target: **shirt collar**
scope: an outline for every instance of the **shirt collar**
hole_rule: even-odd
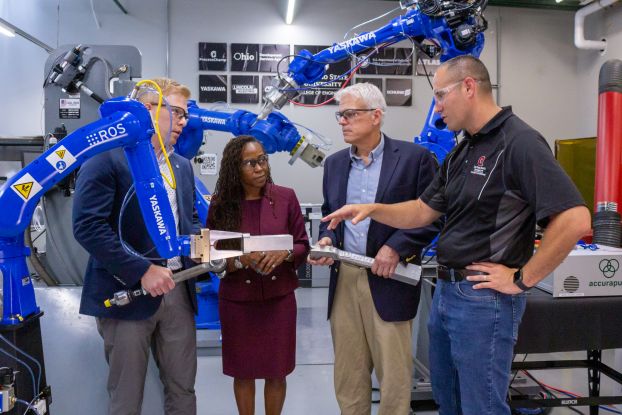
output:
[[[464,131],[466,139],[475,139],[489,134],[498,128],[513,114],[511,105],[510,106],[502,107],[502,109],[475,134],[471,136],[468,132]]]
[[[381,139],[379,143],[370,153],[369,157],[371,161],[370,164],[383,154],[385,144],[384,135],[385,134],[381,133]],[[362,158],[356,154],[356,148],[353,144],[349,149],[351,161],[361,160]]]

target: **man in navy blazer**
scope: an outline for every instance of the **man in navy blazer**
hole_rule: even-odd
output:
[[[193,280],[176,285],[172,278],[173,272],[191,266],[192,261],[187,258],[176,257],[168,260],[144,258],[127,252],[122,245],[119,235],[119,219],[121,215],[121,238],[136,252],[154,258],[158,256],[144,224],[136,196],[129,199],[125,211],[121,212],[123,202],[133,182],[123,149],[115,149],[96,156],[84,163],[77,178],[73,212],[73,225],[75,238],[90,254],[85,276],[80,308],[80,313],[96,317],[98,330],[104,339],[105,353],[109,366],[107,389],[110,397],[109,414],[120,415],[140,414],[141,410],[144,385],[150,347],[158,365],[165,395],[165,413],[169,415],[196,414],[196,400],[194,386],[196,371],[196,332],[194,320],[196,309],[195,285]],[[175,178],[176,190],[165,179],[165,185],[179,234],[197,233],[201,227],[194,205],[194,179],[190,161],[167,150]],[[159,126],[163,139],[170,135],[170,141],[165,145],[170,149],[175,143],[187,121],[187,100],[190,95],[189,88],[169,79],[159,78],[154,80],[160,87],[168,105],[160,111]],[[118,291],[141,286],[152,295],[140,297],[125,307],[105,308],[104,301]],[[138,96],[154,117],[158,98],[157,93],[149,91]],[[152,141],[163,174],[172,184],[171,175],[162,155],[157,137],[154,133]]]
[[[371,410],[371,373],[374,368],[380,384],[381,401],[378,415],[405,415],[409,413],[413,366],[412,353],[412,322],[418,307],[420,288],[386,278],[391,275],[400,261],[420,262],[421,251],[434,237],[438,231],[438,226],[409,230],[399,230],[371,220],[357,225],[343,221],[335,231],[328,230],[325,223],[321,224],[319,245],[333,245],[341,249],[375,258],[372,268],[368,270],[343,263],[334,263],[329,259],[308,259],[314,265],[331,265],[328,310],[335,354],[335,390],[342,415],[358,415],[369,414]],[[413,143],[391,139],[381,132],[386,103],[380,90],[372,84],[361,83],[346,88],[335,95],[340,105],[336,116],[349,147],[326,158],[324,168],[322,213],[326,215],[349,203],[383,202],[392,203],[409,200],[420,195],[431,181],[436,169],[435,160],[427,150]]]

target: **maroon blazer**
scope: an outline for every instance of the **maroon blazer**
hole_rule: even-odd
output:
[[[218,295],[222,298],[234,301],[259,301],[279,297],[292,292],[299,286],[296,270],[305,260],[310,248],[300,205],[294,191],[292,189],[272,184],[266,184],[266,188],[262,199],[259,219],[260,235],[289,234],[293,236],[293,246],[294,262],[284,262],[267,275],[262,275],[250,269],[244,269],[229,273],[221,281]],[[208,213],[207,227],[211,228],[212,215]],[[242,221],[240,232],[249,232]]]

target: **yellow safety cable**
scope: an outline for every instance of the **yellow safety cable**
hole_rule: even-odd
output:
[[[162,171],[161,174],[164,179],[169,185],[172,189],[176,189],[176,181],[175,177],[167,152],[162,138],[159,127],[159,119],[161,106],[163,97],[161,88],[157,83],[151,80],[141,80],[136,85],[137,88],[143,84],[148,83],[154,86],[157,90],[159,94],[154,124],[155,129],[161,148],[163,154],[170,173],[171,175],[172,183],[168,178]]]

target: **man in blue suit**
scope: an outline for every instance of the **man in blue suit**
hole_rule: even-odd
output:
[[[109,365],[108,390],[110,398],[109,415],[136,415],[141,413],[142,398],[150,347],[158,365],[165,395],[165,413],[169,415],[196,414],[196,400],[194,386],[196,371],[196,332],[194,322],[196,303],[194,281],[189,281],[176,285],[172,278],[174,272],[192,264],[188,258],[176,257],[168,260],[148,259],[126,252],[119,236],[119,220],[121,216],[121,237],[134,251],[154,258],[158,256],[146,230],[136,197],[130,198],[125,211],[121,212],[123,201],[133,182],[123,149],[116,149],[96,156],[84,163],[77,178],[73,212],[73,225],[75,238],[90,254],[85,276],[80,309],[80,313],[96,317],[98,330],[104,339],[105,353]],[[158,121],[162,137],[171,136],[166,146],[176,183],[176,190],[170,186],[171,174],[164,159],[157,136],[153,136],[152,141],[162,173],[166,177],[165,184],[179,234],[197,233],[200,228],[197,212],[194,208],[193,172],[190,161],[170,151],[187,121],[187,100],[191,94],[188,88],[170,79],[160,78],[154,80],[160,87],[170,110],[163,106]],[[123,308],[105,308],[104,301],[120,290],[142,286],[151,296],[142,296]],[[150,111],[154,120],[158,97],[157,93],[146,91],[139,98]]]
[[[368,220],[355,225],[350,222],[343,223],[333,232],[322,222],[319,245],[335,245],[341,249],[375,258],[372,268],[368,270],[343,263],[334,263],[329,259],[308,259],[313,265],[331,265],[328,311],[335,354],[334,380],[337,398],[342,415],[358,415],[371,414],[371,373],[374,368],[380,384],[381,401],[378,415],[405,415],[409,413],[413,369],[412,348],[412,322],[418,307],[420,288],[389,279],[400,261],[413,261],[419,263],[422,249],[428,245],[438,231],[437,225],[415,230],[400,230]],[[436,167],[435,160],[427,150],[413,143],[391,139],[381,132],[386,103],[381,91],[372,84],[362,83],[345,88],[335,95],[340,107],[336,117],[349,148],[337,152],[326,159],[324,168],[322,213],[326,215],[347,204],[379,202],[393,203],[418,197],[432,180]]]

